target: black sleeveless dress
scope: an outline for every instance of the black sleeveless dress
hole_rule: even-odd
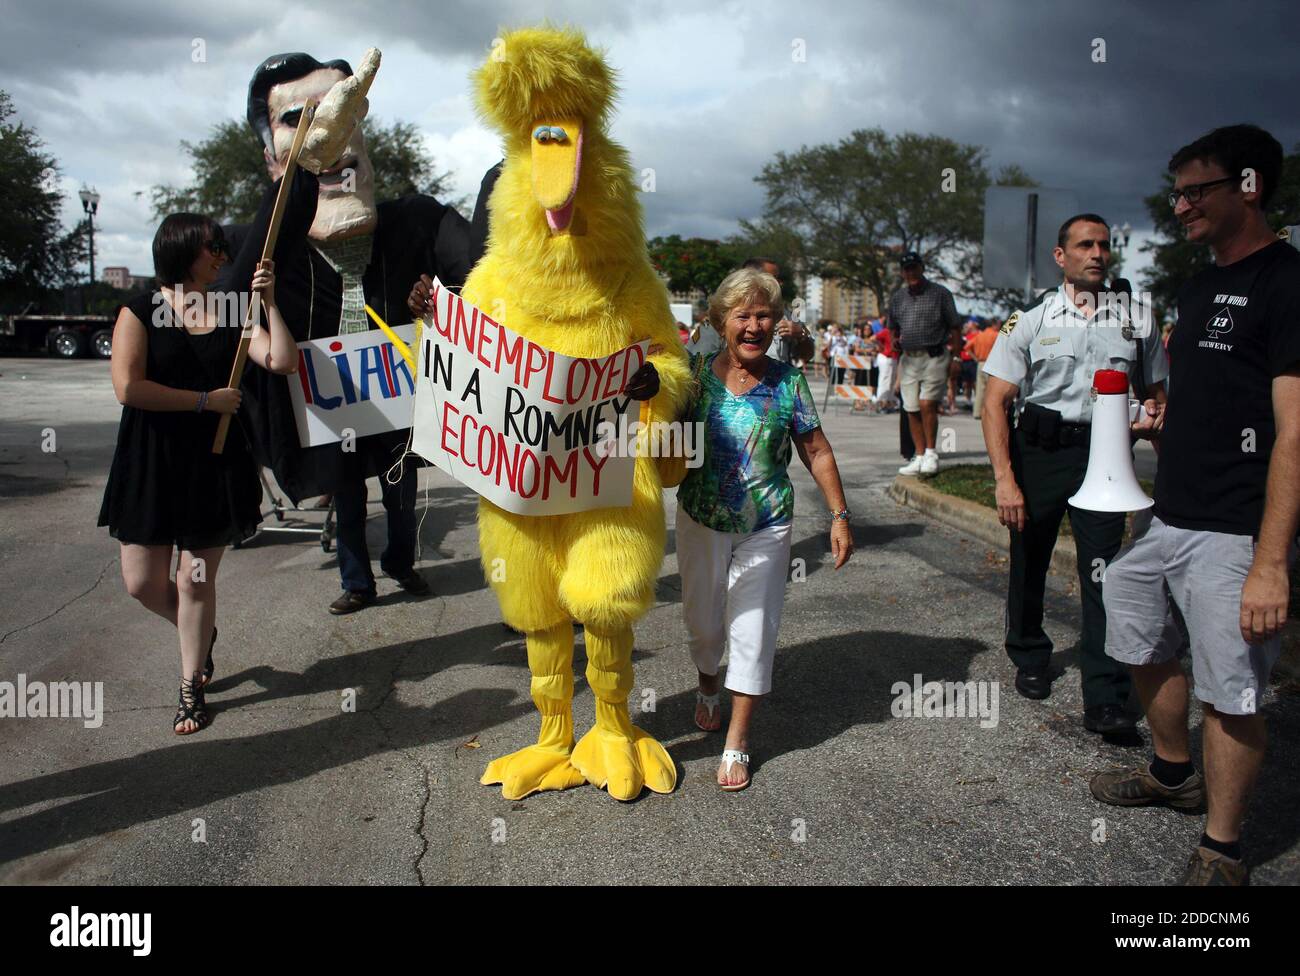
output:
[[[234,415],[221,456],[211,452],[220,413],[146,411],[124,405],[114,455],[98,521],[121,543],[175,546],[189,550],[222,547],[249,537],[261,520],[262,487],[239,415]],[[241,331],[225,322],[204,335],[189,335],[157,290],[134,299],[126,305],[144,324],[148,335],[145,378],[172,388],[199,391],[227,386]],[[160,324],[154,323],[155,309],[160,309]]]

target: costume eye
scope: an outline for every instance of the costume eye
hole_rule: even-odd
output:
[[[554,126],[540,126],[534,131],[533,136],[536,141],[541,144],[548,144],[554,142],[558,143],[567,141],[567,133],[562,127]]]
[[[281,115],[281,122],[288,127],[296,128],[300,119],[303,109],[299,107],[288,110]]]

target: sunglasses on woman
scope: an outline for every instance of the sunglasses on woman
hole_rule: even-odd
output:
[[[223,239],[213,239],[206,242],[204,246],[215,257],[224,254],[229,255],[230,251],[229,244]]]

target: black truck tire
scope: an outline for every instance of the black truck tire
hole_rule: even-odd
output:
[[[91,336],[90,345],[93,356],[98,359],[106,360],[111,359],[113,329],[100,329]]]
[[[86,349],[86,338],[81,332],[71,329],[58,329],[50,334],[48,338],[48,348],[52,356],[67,359],[75,359],[84,356]]]

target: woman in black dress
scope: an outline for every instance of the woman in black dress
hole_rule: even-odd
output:
[[[99,520],[121,544],[122,577],[131,596],[178,628],[181,664],[180,700],[173,727],[176,734],[190,734],[209,724],[203,688],[212,675],[211,650],[216,638],[216,577],[225,546],[249,536],[261,519],[261,484],[238,413],[242,392],[228,385],[249,294],[225,295],[207,291],[229,256],[221,225],[202,215],[181,213],[165,217],[154,238],[153,253],[159,289],[136,298],[121,309],[114,329],[111,370],[115,392],[124,410]],[[275,304],[273,265],[241,253],[253,291],[259,296],[268,328],[253,326],[248,360],[279,374],[296,371],[297,349]],[[222,455],[211,451],[220,418],[234,414]],[[171,576],[173,548],[178,551],[174,582]]]

